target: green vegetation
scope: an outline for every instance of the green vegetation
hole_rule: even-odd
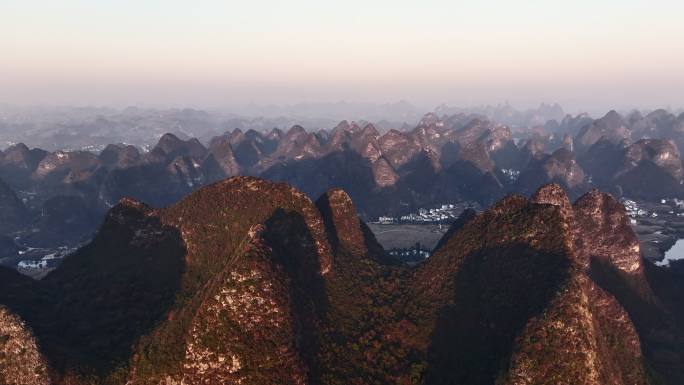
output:
[[[253,178],[238,177],[200,189],[172,207],[155,211],[130,201],[114,208],[96,239],[38,284],[6,272],[0,301],[17,310],[33,326],[52,367],[55,383],[73,384],[158,384],[168,380],[187,383],[298,384],[513,384],[521,366],[540,383],[554,383],[595,369],[587,365],[586,354],[596,356],[603,365],[598,374],[603,384],[619,378],[625,383],[642,383],[645,377],[636,333],[630,328],[631,322],[615,299],[595,286],[576,259],[566,218],[557,206],[531,203],[522,197],[508,197],[483,214],[468,217],[451,230],[429,260],[411,269],[387,258],[366,226],[359,222],[348,196],[338,191],[314,204],[305,196],[285,184],[276,184]]]

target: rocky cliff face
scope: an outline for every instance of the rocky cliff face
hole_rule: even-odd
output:
[[[110,168],[124,168],[132,166],[140,162],[141,158],[140,151],[135,146],[119,144],[110,144],[99,154],[99,158],[103,165]]]
[[[238,175],[241,169],[234,152],[229,139],[225,137],[217,137],[212,139],[209,145],[209,151],[221,167],[223,170],[226,176],[231,176]]]
[[[47,151],[36,149],[29,149],[24,143],[20,143],[7,148],[0,157],[0,177],[10,183],[11,185],[23,188],[30,184],[30,177],[42,159],[48,154]]]
[[[167,374],[167,379],[172,378],[181,383],[206,383],[208,379],[215,383],[256,384],[268,383],[301,384],[310,383],[307,352],[303,350],[309,344],[313,315],[301,307],[311,305],[301,282],[288,280],[287,264],[296,264],[302,261],[287,261],[298,256],[292,255],[281,255],[264,233],[267,229],[263,226],[258,225],[251,228],[235,258],[237,263],[211,279],[192,319],[184,343],[185,347],[179,374]],[[149,380],[136,372],[135,380],[143,383]],[[293,275],[310,273],[302,271]]]
[[[573,275],[563,293],[554,299],[538,318],[530,320],[516,341],[517,345],[511,358],[509,370],[501,384],[537,384],[541,383],[574,384],[645,384],[649,383],[637,333],[626,312],[615,298],[601,289],[584,275]]]
[[[650,199],[657,199],[672,196],[680,196],[682,189],[682,163],[679,152],[672,141],[654,139],[640,140],[626,148],[621,159],[621,163],[614,175],[614,182],[622,191],[625,195]]]
[[[642,261],[620,204],[607,195],[592,191],[572,205],[560,185],[545,185],[529,199],[518,195],[505,198],[480,215],[467,214],[451,228],[431,257],[414,269],[391,264],[359,218],[350,197],[340,189],[328,191],[315,203],[291,186],[248,177],[237,177],[202,188],[172,206],[158,210],[126,198],[111,210],[97,237],[42,281],[32,282],[1,269],[0,302],[21,316],[37,335],[33,340],[16,316],[0,315],[0,333],[12,324],[9,334],[19,336],[29,355],[13,355],[9,361],[0,361],[0,372],[8,383],[46,383],[69,384],[207,384],[443,384],[651,384],[646,368],[655,367],[668,384],[676,384],[677,372],[658,353],[656,329],[677,335],[676,296],[660,300],[661,286],[651,291],[648,280],[655,275]],[[670,344],[667,350],[678,354],[679,344]]]
[[[626,150],[622,166],[617,172],[617,178],[622,174],[630,172],[642,162],[650,162],[654,164],[678,182],[681,180],[683,175],[682,164],[679,151],[673,141],[654,139],[642,139],[629,146]]]
[[[583,127],[580,131],[575,139],[575,143],[580,151],[587,149],[602,138],[604,138],[614,143],[618,143],[623,140],[632,137],[627,123],[616,111],[612,110],[603,117]]]
[[[539,349],[539,345],[526,346],[514,354],[511,363],[512,369],[506,382],[513,384],[531,384],[550,380],[559,384],[567,381],[558,372],[573,373],[576,383],[647,383],[640,339],[627,311],[621,306],[618,300],[590,279],[587,273],[589,254],[596,255],[600,254],[610,259],[610,264],[631,274],[637,274],[642,262],[635,236],[628,225],[624,209],[612,197],[594,191],[582,197],[573,206],[559,185],[547,185],[540,188],[530,200],[534,202],[553,205],[559,208],[563,221],[562,228],[567,237],[573,261],[583,271],[572,276],[572,284],[575,288],[564,293],[562,301],[569,301],[576,305],[571,308],[566,307],[549,311],[544,317],[556,318],[544,327],[541,319],[519,338],[518,342],[551,340],[550,346]],[[575,356],[579,363],[561,359],[554,362],[554,358],[564,346],[574,346],[583,356]],[[563,324],[572,332],[564,336],[559,333]],[[613,239],[609,241],[599,238],[604,234],[612,234]],[[574,316],[568,317],[567,311],[576,312]],[[600,237],[593,236],[597,230]]]
[[[320,197],[316,205],[323,215],[329,234],[333,250],[342,248],[356,256],[365,256],[368,252],[361,227],[361,222],[356,215],[356,211],[350,198],[343,190],[337,189],[329,191]]]
[[[36,340],[31,331],[23,321],[4,306],[0,306],[0,382],[9,385],[50,385],[46,360],[42,355]]]
[[[572,208],[566,195],[558,186],[548,186],[537,192],[530,202],[521,197],[509,197],[469,222],[446,242],[417,273],[420,278],[417,282],[419,292],[437,306],[434,319],[433,341],[428,354],[427,383],[475,383],[528,384],[547,383],[616,384],[647,383],[644,361],[640,348],[640,339],[625,310],[614,297],[604,291],[590,279],[577,254],[573,240]]]
[[[392,166],[396,169],[410,161],[420,150],[419,144],[415,142],[411,136],[396,130],[389,130],[386,134],[379,138],[379,142],[382,152]]]
[[[575,213],[576,225],[583,236],[578,238],[577,252],[581,259],[588,262],[590,257],[608,259],[610,264],[626,274],[643,274],[643,260],[640,253],[639,243],[629,223],[624,207],[611,196],[596,190],[592,190],[577,200],[573,207]],[[586,236],[593,233],[593,236]]]
[[[557,183],[561,185],[573,195],[577,196],[578,193],[585,191],[588,185],[584,171],[577,162],[572,152],[565,149],[559,149],[550,155],[544,155],[531,159],[526,168],[522,171],[518,180],[516,190],[526,194],[530,194],[541,185],[548,183]]]
[[[225,127],[246,124],[239,119],[212,123],[212,128],[200,136],[207,144],[171,134],[162,135],[149,153],[128,145],[112,144],[99,154],[82,151],[56,151],[52,153],[17,143],[0,153],[0,178],[27,200],[26,204],[33,213],[41,212],[44,201],[56,196],[80,196],[94,211],[92,222],[100,221],[106,211],[124,196],[132,196],[156,207],[170,205],[200,187],[234,175],[254,175],[287,182],[315,198],[332,187],[342,187],[352,196],[364,220],[372,220],[382,215],[400,216],[420,208],[451,201],[476,200],[483,205],[489,205],[507,193],[531,194],[541,183],[556,182],[566,188],[573,199],[594,187],[615,195],[650,200],[684,196],[680,152],[684,145],[684,118],[660,109],[647,114],[632,113],[624,117],[613,111],[598,120],[584,114],[537,124],[536,112],[519,119],[510,119],[519,114],[506,108],[504,114],[488,108],[481,114],[454,110],[452,115],[429,113],[414,127],[402,126],[400,130],[386,130],[386,126],[343,121],[333,129],[318,129],[309,132],[301,126],[294,126],[285,133],[277,129],[267,131],[271,123],[245,130],[235,129],[209,139]],[[199,128],[193,118],[181,117],[187,128]],[[525,129],[499,124],[517,122],[534,125]],[[78,239],[90,236],[92,229],[69,238]],[[399,206],[388,203],[397,201],[407,204]],[[275,119],[274,124],[286,124]]]
[[[187,156],[197,158],[202,158],[206,156],[207,150],[196,138],[193,138],[185,141],[172,134],[168,133],[160,138],[156,146],[151,151],[149,155],[153,157],[162,157],[168,162],[179,156]]]
[[[568,235],[568,239],[572,247],[575,260],[587,273],[592,274],[591,266],[602,266],[613,270],[624,279],[624,283],[630,285],[633,291],[647,301],[653,301],[653,295],[645,275],[645,262],[640,252],[639,242],[630,225],[624,207],[611,196],[597,190],[593,190],[583,195],[572,205],[562,188],[556,184],[550,184],[541,187],[531,198],[532,202],[552,204],[560,208],[561,213],[565,219],[564,228]]]
[[[309,337],[298,340],[293,333],[301,327],[303,335],[315,329],[311,324],[317,322],[313,312],[319,304],[310,297],[320,292],[319,281],[331,268],[332,258],[322,219],[318,211],[308,198],[288,186],[251,178],[238,177],[201,189],[178,204],[158,213],[165,224],[179,230],[187,248],[185,273],[181,279],[180,301],[171,308],[175,316],[160,324],[138,347],[140,352],[149,352],[133,360],[132,383],[145,383],[164,379],[188,383],[200,383],[208,378],[214,381],[229,383],[306,383],[308,376],[308,351],[299,344],[309,345]]]
[[[384,263],[394,263],[395,261],[387,255],[365,223],[359,219],[357,212],[351,199],[347,193],[340,189],[332,189],[325,193],[317,200],[316,205],[324,220],[329,241],[332,247],[334,254],[338,256],[348,254],[356,258],[367,258]]]

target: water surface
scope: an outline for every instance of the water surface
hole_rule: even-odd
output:
[[[684,239],[678,239],[672,247],[668,250],[665,253],[663,260],[656,262],[656,266],[669,266],[671,261],[677,260],[684,259]]]

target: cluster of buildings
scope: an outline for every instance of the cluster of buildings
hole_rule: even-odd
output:
[[[663,204],[667,204],[669,207],[669,211],[666,213],[675,215],[679,217],[683,217],[684,215],[684,211],[675,212],[674,209],[675,208],[680,210],[684,210],[684,200],[676,198],[672,198],[674,199],[661,199],[660,203]],[[669,201],[670,203],[667,202]],[[655,216],[657,215],[652,215]]]
[[[18,262],[17,267],[21,269],[43,269],[48,267],[48,261],[46,260],[23,260]]]
[[[684,209],[684,200],[676,198],[675,197],[672,201],[676,207],[680,209]],[[665,200],[661,200],[661,203],[665,203]]]
[[[650,211],[638,206],[637,202],[632,200],[623,198],[620,201],[624,206],[632,224],[637,224],[637,218],[656,218],[661,214],[667,216],[668,214],[680,217],[684,217],[684,200],[676,198],[670,199],[660,199],[660,206],[651,202],[652,210]],[[667,205],[664,207],[661,205]],[[675,212],[676,209],[679,212]]]
[[[22,260],[17,263],[17,268],[19,269],[36,270],[56,267],[63,259],[66,256],[74,250],[66,247],[60,247],[59,249],[53,252],[43,256],[39,259],[28,259]],[[27,251],[19,251],[19,255],[23,255],[27,253]]]
[[[412,213],[398,217],[382,216],[378,218],[378,223],[383,224],[424,224],[447,223],[451,222],[457,218],[465,209],[470,208],[474,209],[478,211],[481,210],[480,206],[475,202],[463,202],[456,204],[444,204],[437,208],[425,209],[427,208],[420,208],[417,213]]]
[[[418,242],[416,242],[415,247],[407,248],[395,248],[388,251],[389,254],[394,257],[409,265],[413,265],[418,263],[430,257],[430,250],[426,249]]]
[[[521,172],[519,170],[511,169],[501,169],[502,174],[509,178],[509,180],[513,182],[517,181],[519,177]]]
[[[630,217],[630,222],[635,225],[637,222],[636,217],[645,217],[651,215],[648,211],[643,209],[639,207],[635,201],[627,199],[622,199],[621,202],[625,208],[628,216]],[[657,216],[657,213],[652,213],[652,215]]]

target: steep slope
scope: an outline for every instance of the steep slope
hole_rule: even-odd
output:
[[[593,190],[577,200],[573,206],[578,230],[581,235],[577,237],[576,246],[592,280],[616,298],[628,312],[640,336],[643,351],[649,366],[653,368],[654,376],[661,384],[677,384],[684,380],[684,334],[682,333],[683,319],[678,316],[680,302],[682,298],[675,282],[679,280],[676,274],[668,269],[659,268],[642,258],[638,241],[630,226],[623,206],[608,194]]]
[[[46,361],[40,352],[36,339],[23,321],[4,306],[0,306],[0,383],[10,385],[50,385]]]
[[[39,217],[33,219],[32,226],[33,231],[22,234],[22,241],[27,243],[34,247],[50,247],[79,244],[90,239],[102,222],[103,211],[82,197],[71,195],[67,196],[58,196],[48,199],[42,204]]]
[[[334,266],[325,277],[325,289],[327,305],[320,334],[320,348],[317,357],[319,375],[310,383],[339,384],[377,384],[400,383],[406,379],[412,361],[408,355],[417,351],[410,340],[410,332],[415,326],[405,318],[402,305],[404,286],[408,271],[386,255],[364,223],[359,221],[350,198],[343,190],[334,189],[327,192],[317,200],[317,205],[323,217],[327,232],[334,254]]]
[[[610,264],[626,274],[643,275],[644,261],[640,254],[639,242],[631,228],[624,207],[610,195],[602,193],[597,190],[592,190],[578,199],[573,206],[575,222],[582,235],[595,234],[589,237],[578,237],[577,249],[579,258],[587,265],[590,258],[599,258],[606,259]]]
[[[316,159],[321,157],[324,153],[324,149],[314,133],[309,133],[301,126],[295,125],[282,137],[278,144],[276,149],[266,158],[262,159],[259,163],[254,166],[256,171],[263,171],[283,161],[291,160]]]
[[[234,152],[229,139],[223,135],[212,139],[209,145],[209,151],[210,153],[218,163],[224,172],[226,176],[232,176],[240,174],[240,166]]]
[[[393,168],[397,169],[399,168],[411,160],[421,149],[419,144],[415,142],[409,134],[401,132],[397,130],[390,130],[379,138],[378,141],[382,153]]]
[[[123,169],[113,169],[106,176],[102,182],[98,195],[99,199],[108,207],[113,206],[116,202],[125,197],[132,197],[156,207],[166,206],[175,202],[191,191],[193,183],[189,187],[184,174],[178,172],[175,167],[169,167],[162,163],[147,163]]]
[[[559,383],[602,384],[607,383],[622,384],[643,383],[647,381],[637,334],[627,314],[613,297],[604,292],[591,281],[578,261],[572,240],[570,219],[566,215],[570,206],[565,195],[542,192],[536,193],[535,202],[519,197],[509,197],[469,222],[452,236],[417,272],[414,290],[427,311],[422,318],[428,325],[423,329],[432,330],[427,359],[426,383],[511,384]]]
[[[359,217],[350,196],[343,189],[331,189],[324,194],[316,201],[316,205],[324,220],[328,239],[335,255],[348,254],[357,258],[365,258],[373,260],[381,264],[394,264],[398,262],[387,254],[378,242],[370,229]]]
[[[261,384],[266,383],[305,384],[310,382],[309,374],[312,355],[315,351],[316,309],[323,305],[314,297],[321,289],[316,268],[311,260],[305,260],[316,253],[314,240],[300,237],[294,240],[281,237],[283,233],[271,234],[275,227],[287,227],[289,232],[306,232],[307,228],[299,216],[283,213],[264,226],[258,225],[251,229],[233,263],[211,280],[202,294],[201,301],[189,325],[189,334],[185,339],[185,351],[181,363],[181,374],[176,376],[184,383],[228,383]],[[138,369],[133,378],[148,382]]]
[[[15,188],[26,188],[30,183],[30,177],[40,162],[49,152],[39,149],[29,149],[24,143],[20,143],[7,148],[0,156],[0,177]]]
[[[260,176],[269,180],[287,182],[312,197],[320,196],[333,186],[342,188],[353,197],[361,213],[368,213],[373,207],[372,202],[376,201],[374,191],[376,187],[372,166],[369,161],[353,151],[346,150],[339,152],[333,152],[319,159],[304,159],[297,161],[290,161],[276,165],[263,172]]]
[[[27,223],[28,217],[28,213],[24,205],[14,192],[4,181],[0,180],[0,233],[5,234],[17,230]]]
[[[433,251],[439,250],[451,237],[455,233],[477,216],[477,212],[471,208],[467,208],[462,212],[456,220],[452,223],[447,231],[444,235],[435,246]]]
[[[669,379],[676,378],[662,359],[658,361],[653,338],[648,335],[646,357],[642,356],[640,332],[650,326],[630,301],[635,285],[614,286],[589,260],[596,261],[640,279],[648,279],[649,267],[632,268],[641,259],[625,224],[624,213],[610,197],[593,192],[573,206],[559,185],[546,185],[529,200],[519,196],[507,197],[482,214],[467,213],[453,226],[430,258],[415,269],[393,264],[357,215],[351,198],[339,188],[325,192],[315,203],[289,185],[248,177],[236,177],[199,189],[172,206],[158,210],[127,198],[112,208],[96,238],[41,281],[32,281],[11,271],[0,270],[0,303],[18,314],[34,331],[45,363],[28,367],[46,368],[53,383],[62,384],[365,384],[649,384],[645,361]],[[677,325],[677,314],[671,316],[664,325]],[[594,229],[620,234],[597,236]],[[676,296],[662,303],[678,303]]]
[[[609,188],[614,191],[614,176],[623,162],[623,155],[625,151],[623,142],[616,144],[605,138],[601,138],[588,149],[578,157],[577,161],[591,179],[595,186],[599,186],[604,189]]]
[[[121,380],[121,368],[125,367],[135,342],[166,314],[179,289],[181,275],[184,269],[184,246],[177,230],[162,225],[152,209],[136,201],[126,199],[109,212],[104,224],[92,242],[72,255],[42,281],[34,282],[31,289],[22,291],[24,299],[12,304],[32,326],[42,343],[44,352],[54,370],[53,379],[59,383],[68,383],[82,377],[111,375]]]
[[[284,184],[275,184],[253,178],[237,177],[200,189],[177,204],[159,212],[162,222],[179,230],[186,246],[186,271],[183,275],[178,300],[171,308],[172,317],[162,323],[149,335],[142,339],[133,366],[133,383],[148,383],[167,378],[194,382],[204,374],[192,365],[201,361],[198,354],[208,360],[226,357],[240,367],[237,374],[219,372],[210,379],[241,378],[242,383],[267,383],[289,373],[293,376],[287,383],[298,383],[297,374],[306,369],[293,363],[272,372],[263,378],[258,354],[249,346],[284,344],[294,354],[299,351],[280,337],[288,327],[276,318],[283,317],[294,326],[305,316],[297,310],[288,314],[279,312],[303,299],[298,294],[288,298],[277,296],[278,292],[300,291],[304,285],[330,270],[332,261],[320,214],[307,197]],[[227,334],[227,330],[198,329],[194,326],[215,322],[213,317],[226,318],[238,329]],[[271,303],[278,307],[261,316],[252,313],[256,308],[235,305],[253,301],[264,304]],[[306,266],[307,275],[299,281],[290,274],[305,274],[295,267]],[[283,227],[279,237],[269,237],[269,229]],[[235,342],[227,345],[219,343],[205,344],[212,340]],[[259,319],[272,327],[259,328]],[[255,290],[264,291],[263,296],[256,296]],[[265,226],[266,233],[262,234],[259,226]],[[300,306],[311,308],[309,302]],[[234,336],[243,336],[236,341]]]
[[[603,117],[592,122],[583,127],[577,135],[574,141],[579,151],[585,151],[602,138],[604,138],[614,143],[618,143],[623,140],[631,138],[631,132],[626,121],[615,110],[611,110]]]
[[[107,171],[100,160],[95,154],[85,151],[57,151],[47,155],[41,160],[32,174],[33,188],[41,192],[41,198],[46,199],[50,197],[61,195],[76,195],[84,197],[94,202],[99,185]]]
[[[184,141],[171,133],[167,133],[162,136],[155,147],[147,154],[148,158],[155,158],[162,159],[168,162],[179,156],[188,156],[196,158],[203,158],[207,153],[207,149],[195,138]]]
[[[302,337],[319,328],[312,326],[323,304],[321,276],[331,270],[332,258],[322,218],[313,203],[304,195],[288,186],[252,178],[238,177],[201,189],[170,208],[156,210],[130,199],[124,199],[108,213],[105,224],[92,242],[72,256],[42,281],[29,282],[8,272],[0,294],[2,302],[15,308],[34,327],[53,370],[52,378],[56,383],[87,384],[100,382],[145,384],[174,379],[186,383],[236,381],[243,383],[303,383],[308,375],[314,339]],[[291,364],[282,364],[286,348],[292,357]],[[208,370],[206,364],[221,363],[221,368]],[[227,367],[222,364],[226,359],[235,366]],[[274,366],[264,360],[268,354]]]
[[[379,140],[380,135],[376,129],[372,124],[367,124],[361,129],[354,123],[350,124],[344,120],[330,132],[330,136],[325,145],[325,150],[328,154],[350,150],[359,154],[362,158],[367,159],[371,166],[376,186],[385,187],[394,185],[398,179],[397,173],[387,159],[383,156],[382,147]]]
[[[654,139],[642,139],[627,147],[621,159],[622,163],[614,175],[614,183],[621,188],[624,194],[631,197],[639,197],[647,199],[656,199],[673,196],[680,196],[683,190],[682,185],[683,170],[679,151],[673,141]]]
[[[578,161],[590,177],[594,185],[602,189],[633,198],[652,200],[660,199],[665,197],[678,196],[682,195],[682,178],[684,174],[679,150],[672,140],[656,139],[642,139],[631,144],[625,141],[614,143],[605,138],[601,138],[586,151],[580,154]]]
[[[126,168],[137,164],[141,161],[142,157],[139,150],[135,146],[120,144],[110,144],[99,154],[99,158],[103,165],[110,168]]]
[[[49,154],[40,161],[33,174],[33,178],[39,180],[43,180],[47,179],[57,181],[61,179],[65,181],[81,181],[91,177],[101,167],[101,163],[97,156],[89,152],[81,151],[68,152],[58,151],[57,152]]]
[[[549,183],[558,183],[573,196],[577,196],[585,191],[588,187],[583,170],[577,162],[572,152],[566,149],[559,149],[549,155],[544,155],[530,160],[526,168],[522,170],[516,184],[515,191],[525,194],[531,194],[541,185]]]

